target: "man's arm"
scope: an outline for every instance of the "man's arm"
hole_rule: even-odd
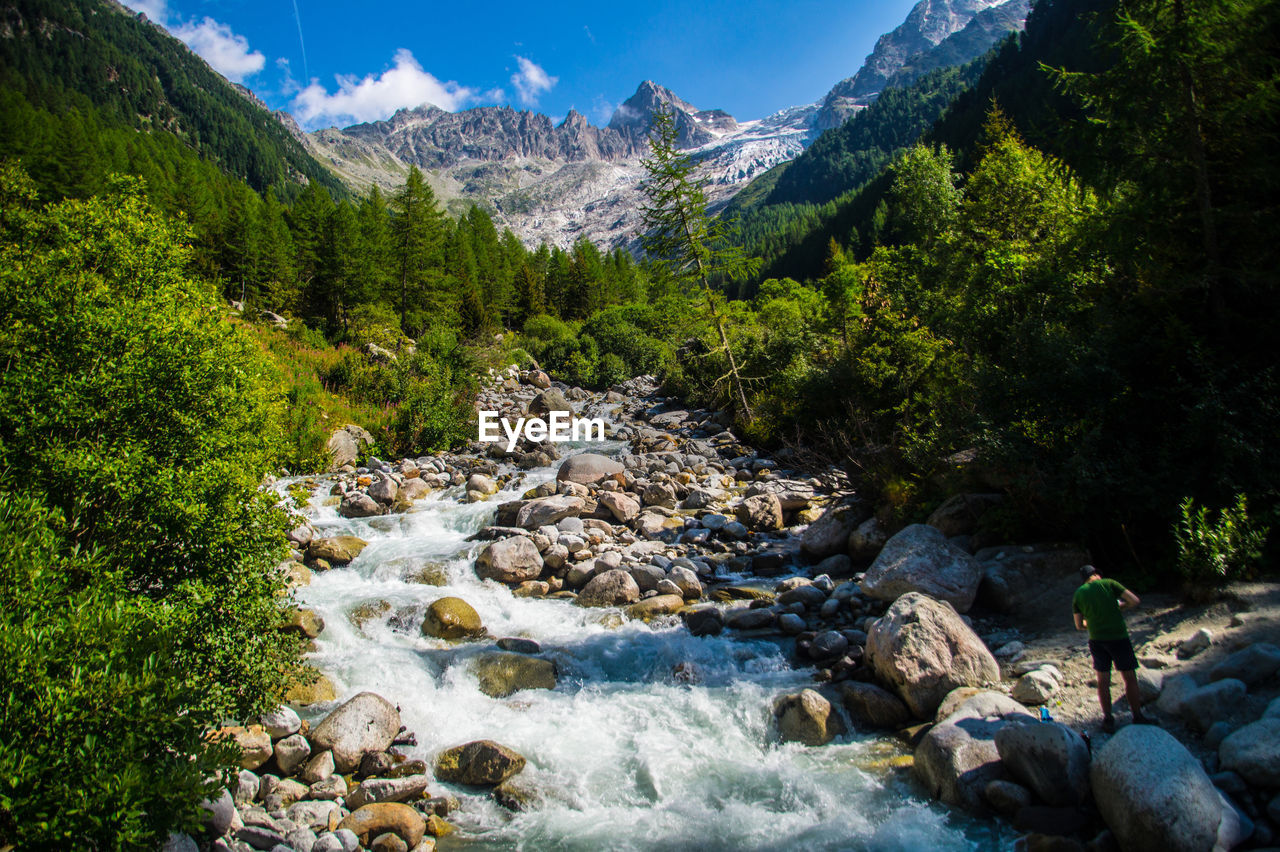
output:
[[[1120,609],[1129,608],[1133,608],[1139,606],[1140,600],[1134,593],[1127,589],[1122,592],[1119,604]]]
[[[1086,622],[1082,614],[1078,612],[1073,613],[1075,626],[1076,630],[1084,630],[1086,627]]]

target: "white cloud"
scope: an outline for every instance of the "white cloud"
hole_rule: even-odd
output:
[[[246,38],[233,32],[229,26],[206,16],[199,24],[185,23],[170,31],[185,43],[223,76],[235,82],[242,82],[247,77],[261,71],[265,64],[265,58],[261,52],[251,51]]]
[[[137,12],[145,13],[149,19],[163,26],[173,35],[182,41],[219,73],[237,83],[262,70],[265,64],[265,57],[259,51],[251,51],[246,38],[233,32],[229,26],[206,16],[200,23],[171,20],[166,0],[123,0],[126,6]]]
[[[520,71],[511,76],[511,83],[515,87],[521,103],[525,105],[536,105],[541,94],[548,91],[556,85],[558,78],[549,76],[543,68],[525,57],[516,56]]]
[[[313,127],[326,122],[365,122],[387,118],[398,109],[429,103],[448,111],[454,111],[476,98],[475,91],[453,82],[442,82],[423,69],[408,49],[401,49],[395,54],[394,66],[376,77],[372,74],[358,80],[353,76],[337,76],[338,90],[331,94],[315,80],[292,100],[292,112],[304,126]]]

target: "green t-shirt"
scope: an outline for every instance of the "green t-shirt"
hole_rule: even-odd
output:
[[[1090,639],[1103,640],[1123,639],[1128,637],[1127,627],[1117,601],[1127,589],[1115,579],[1102,578],[1086,583],[1078,588],[1073,597],[1073,612],[1082,614],[1086,622]]]

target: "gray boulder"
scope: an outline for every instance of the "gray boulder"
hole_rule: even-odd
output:
[[[739,522],[751,530],[760,531],[780,530],[784,525],[782,505],[777,495],[772,493],[764,493],[745,498],[735,509],[735,514]]]
[[[300,734],[293,734],[277,741],[274,745],[274,756],[279,770],[286,776],[291,775],[305,762],[310,755],[310,747],[305,737]]]
[[[346,465],[355,464],[363,454],[366,448],[374,443],[373,436],[366,430],[356,424],[347,424],[332,433],[327,443],[327,447],[330,457],[330,471],[337,470]]]
[[[440,754],[435,765],[435,776],[443,782],[473,785],[496,786],[522,770],[527,760],[516,751],[490,740],[481,740],[448,749]]]
[[[868,570],[862,583],[863,592],[879,600],[892,601],[909,592],[921,592],[935,599],[949,602],[960,612],[965,612],[972,606],[982,575],[980,566],[973,557],[950,542],[936,528],[926,525],[916,524],[907,527],[889,539]]]
[[[844,705],[854,723],[872,728],[897,728],[906,724],[910,719],[911,715],[906,705],[893,694],[874,684],[852,681],[842,684],[842,697]]]
[[[845,732],[844,725],[832,704],[821,694],[811,689],[805,689],[800,692],[781,696],[774,703],[774,713],[781,742],[799,742],[808,746],[824,745]]]
[[[846,553],[849,537],[866,515],[850,505],[842,505],[830,508],[816,521],[808,526],[801,535],[801,549],[810,556],[821,558]]]
[[[1234,653],[1214,666],[1210,672],[1210,681],[1217,681],[1225,679],[1238,680],[1251,687],[1273,678],[1280,669],[1280,648],[1273,644],[1264,642],[1254,644]]]
[[[913,772],[935,798],[952,805],[976,812],[984,812],[986,805],[983,794],[990,781],[1008,780],[995,743],[996,734],[1010,725],[1035,724],[1033,716],[1023,707],[1000,693],[981,693],[965,702],[953,713],[926,733],[914,754]]]
[[[431,782],[431,777],[424,773],[395,778],[371,778],[365,780],[349,793],[345,800],[345,806],[351,811],[357,810],[367,804],[383,802],[404,802],[416,800],[426,792]]]
[[[887,532],[877,518],[873,517],[859,524],[850,535],[847,542],[848,555],[856,562],[865,563],[873,560],[884,546],[888,538]]]
[[[627,523],[634,519],[640,512],[641,507],[639,502],[630,495],[622,492],[601,492],[598,497],[599,505],[604,506],[619,523]]]
[[[1057,619],[1069,624],[1070,600],[1080,584],[1079,567],[1092,561],[1089,552],[1072,544],[1039,544],[1023,546],[1003,546],[980,549],[974,556],[983,572],[977,599],[985,606],[1001,612],[1017,613],[1020,617]]]
[[[558,389],[550,388],[539,393],[528,405],[529,414],[537,416],[548,416],[553,410],[572,414],[572,409],[570,403]]]
[[[322,560],[334,566],[345,565],[357,558],[367,545],[366,541],[355,536],[345,535],[314,539],[307,548],[306,555],[309,560]]]
[[[344,496],[338,508],[338,514],[346,518],[362,518],[376,516],[383,513],[383,507],[372,497],[366,493],[358,491],[353,491]]]
[[[1000,680],[998,665],[984,643],[960,618],[952,608],[923,594],[913,592],[901,596],[869,630],[865,653],[868,663],[882,682],[893,688],[917,718],[930,718],[949,691],[962,686],[975,686]]]
[[[634,603],[639,600],[640,594],[639,587],[628,572],[620,569],[612,569],[595,574],[574,600],[577,605],[588,607],[620,606]]]
[[[516,584],[524,581],[537,579],[543,571],[543,560],[536,545],[527,537],[520,534],[489,543],[481,552],[477,559],[475,569],[477,575],[483,579],[490,579],[507,584]]]
[[[557,481],[570,481],[585,485],[591,485],[607,480],[612,480],[621,484],[625,484],[624,468],[620,463],[609,457],[594,453],[582,453],[565,458],[559,468],[557,474]]]
[[[1044,802],[1052,806],[1073,807],[1086,804],[1089,794],[1090,749],[1078,734],[1063,724],[1047,723],[1008,726],[996,732],[994,740],[1000,758],[1013,777],[1035,792]]]
[[[280,705],[275,710],[260,717],[257,721],[267,732],[273,740],[284,738],[298,732],[301,727],[301,720],[296,711],[285,705]]]
[[[1247,693],[1247,687],[1240,681],[1232,679],[1223,679],[1190,691],[1181,699],[1180,714],[1187,724],[1202,733],[1208,730],[1213,724],[1230,716],[1238,710]]]
[[[1012,697],[1023,704],[1032,705],[1040,705],[1045,703],[1057,692],[1059,685],[1057,680],[1047,671],[1040,669],[1036,669],[1021,676],[1015,684],[1012,693]]]
[[[551,496],[532,499],[522,504],[516,513],[515,525],[530,530],[535,530],[544,525],[553,524],[564,518],[579,516],[585,507],[585,503],[582,498],[566,495],[553,495]]]
[[[1221,769],[1234,771],[1252,785],[1263,787],[1280,787],[1280,717],[1265,718],[1245,726],[1225,737],[1219,748],[1219,765]]]
[[[1126,852],[1203,852],[1215,848],[1224,815],[1223,802],[1202,766],[1176,738],[1158,727],[1131,725],[1120,729],[1094,756],[1089,776],[1095,800],[1104,819]]]
[[[373,692],[362,692],[334,710],[311,731],[309,738],[314,751],[332,750],[336,770],[345,774],[356,768],[365,753],[384,751],[389,748],[400,729],[400,714],[394,705]]]

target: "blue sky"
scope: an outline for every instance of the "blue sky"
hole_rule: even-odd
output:
[[[635,4],[585,3],[410,3],[356,4],[325,0],[123,0],[162,24],[229,78],[246,85],[273,108],[289,110],[308,130],[386,118],[397,108],[429,102],[450,110],[494,104],[533,109],[560,119],[573,107],[595,124],[605,124],[616,105],[631,95],[642,80],[652,79],[700,108],[723,108],[739,119],[761,118],[782,108],[817,101],[835,82],[856,72],[880,35],[903,21],[915,0],[788,0],[656,0]]]

